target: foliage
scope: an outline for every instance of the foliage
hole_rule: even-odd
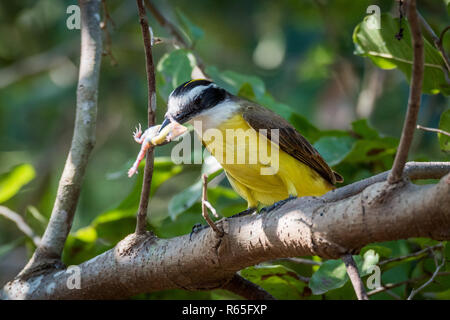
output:
[[[406,76],[409,82],[411,79],[411,69],[413,57],[413,53],[411,41],[411,36],[408,24],[404,23],[404,30],[403,37],[399,40],[394,36],[398,33],[399,27],[399,21],[388,14],[382,14],[380,23],[381,29],[370,28],[368,22],[373,16],[367,16],[355,29],[353,36],[353,40],[355,44],[356,54],[369,57],[378,67],[385,69],[399,68]],[[424,38],[425,66],[423,88],[423,93],[436,94],[440,92],[446,95],[450,95],[450,87],[445,78],[445,65],[442,57],[436,48]]]

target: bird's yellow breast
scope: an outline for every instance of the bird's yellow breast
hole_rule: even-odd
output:
[[[223,167],[232,186],[240,195],[248,201],[249,207],[255,207],[260,203],[264,205],[269,205],[292,196],[319,196],[331,190],[333,186],[319,175],[316,171],[283,151],[275,144],[249,126],[240,113],[222,122],[215,129],[204,130],[201,137],[205,146]]]

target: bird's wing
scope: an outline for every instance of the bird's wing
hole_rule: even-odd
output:
[[[243,116],[247,123],[255,130],[268,129],[267,135],[269,139],[271,138],[269,129],[279,129],[279,145],[282,150],[298,160],[312,168],[328,181],[333,184],[337,182],[343,182],[342,176],[331,170],[325,161],[314,147],[288,122],[283,118],[270,110],[251,102],[243,104]]]

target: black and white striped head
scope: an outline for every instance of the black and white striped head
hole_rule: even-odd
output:
[[[227,91],[219,87],[214,83],[208,80],[200,79],[187,81],[175,89],[170,95],[168,99],[168,110],[162,125],[161,124],[161,129],[169,123],[171,118],[181,124],[185,123],[201,114],[210,110],[227,99],[230,95]]]

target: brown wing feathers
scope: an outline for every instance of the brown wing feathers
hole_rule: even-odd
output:
[[[333,172],[314,147],[288,122],[283,118],[270,110],[253,103],[249,102],[244,106],[243,115],[244,118],[250,126],[256,130],[262,129],[279,129],[279,145],[282,150],[315,170],[324,178],[332,184],[339,182],[343,182],[343,178],[338,173]],[[268,138],[270,138],[270,130],[268,132]]]

